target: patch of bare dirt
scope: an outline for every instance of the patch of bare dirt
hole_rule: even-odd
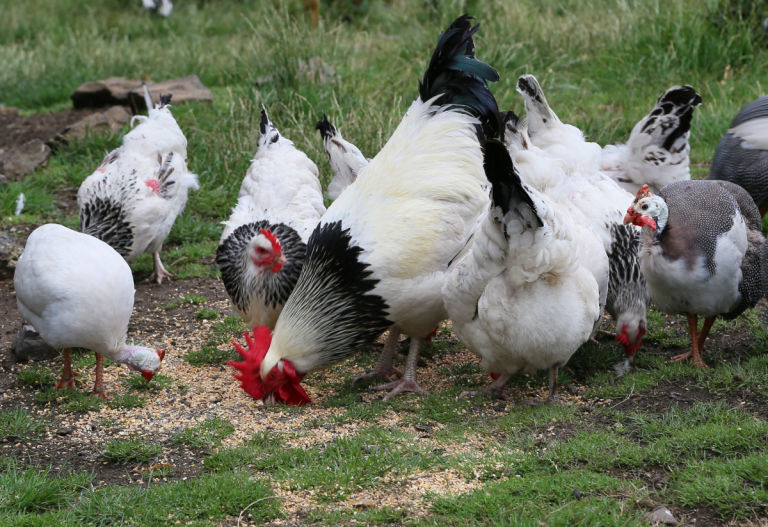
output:
[[[52,143],[55,137],[64,129],[91,114],[100,111],[89,109],[42,114],[22,115],[10,109],[6,109],[0,113],[0,130],[4,130],[0,137],[0,151],[23,144],[33,139],[39,139],[46,143]]]

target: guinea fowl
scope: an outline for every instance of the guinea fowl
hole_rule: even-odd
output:
[[[335,200],[347,186],[355,180],[359,171],[367,165],[369,161],[355,145],[345,140],[337,128],[332,125],[324,114],[322,121],[317,121],[316,128],[320,132],[324,147],[334,176],[328,186],[326,193],[329,199]]]
[[[632,272],[638,268],[637,254],[632,248],[633,226],[622,227],[623,209],[632,202],[632,196],[598,168],[601,152],[599,145],[586,141],[582,132],[574,126],[562,123],[549,106],[540,85],[533,75],[523,75],[518,81],[518,92],[523,95],[528,121],[528,133],[515,142],[520,145],[516,149],[510,142],[510,149],[525,181],[571,212],[572,217],[592,230],[602,242],[604,251],[608,256],[610,273],[605,283],[601,282],[601,303],[616,322],[617,328],[616,339],[624,348],[627,358],[633,357],[639,348],[646,328],[647,290],[641,273]],[[520,155],[537,157],[543,167],[527,169]],[[515,135],[510,132],[522,127],[514,122],[507,121],[507,141]],[[614,367],[619,374],[623,373],[628,365],[626,361]]]
[[[633,194],[644,184],[648,184],[653,190],[657,190],[672,182],[690,179],[690,150],[689,137],[694,108],[702,103],[702,97],[689,85],[671,87],[660,96],[651,112],[635,125],[626,144],[608,145],[602,149],[601,170],[610,176],[623,188]]]
[[[511,375],[521,370],[532,373],[541,368],[550,369],[549,400],[557,398],[557,371],[590,336],[601,313],[599,283],[582,259],[592,239],[591,253],[601,253],[601,243],[588,229],[580,229],[565,209],[538,192],[523,185],[506,149],[501,143],[486,142],[485,147],[485,170],[492,187],[492,202],[490,210],[475,232],[471,245],[452,267],[449,278],[443,286],[445,304],[455,332],[471,350],[482,357],[482,365],[498,377],[486,390],[496,397],[503,397],[503,388]],[[607,257],[602,253],[605,269]]]
[[[134,284],[130,268],[123,258],[107,244],[91,236],[77,232],[56,224],[46,224],[34,230],[29,237],[14,274],[14,284],[19,311],[49,345],[64,352],[64,370],[55,388],[76,387],[70,361],[70,349],[76,346],[95,351],[97,360],[93,395],[106,398],[103,382],[103,356],[115,362],[126,364],[129,369],[140,372],[148,382],[160,367],[165,351],[125,344],[128,325],[134,303]]]
[[[238,201],[222,233],[217,251],[216,258],[226,290],[235,307],[249,327],[261,325],[273,328],[286,300],[294,288],[305,259],[307,239],[325,210],[317,166],[288,139],[283,136],[269,119],[266,109],[262,108],[258,149],[241,185]]]
[[[185,207],[188,191],[199,187],[197,176],[189,171],[186,164],[187,140],[170,112],[171,95],[161,96],[159,104],[153,108],[148,89],[144,85],[145,97],[149,115],[133,117],[141,123],[123,137],[123,145],[107,154],[99,167],[82,182],[78,191],[79,218],[82,231],[108,243],[129,262],[145,252],[153,254],[154,270],[149,279],[161,283],[164,278],[173,276],[164,267],[160,258],[160,251],[176,219]]]
[[[641,268],[649,286],[651,298],[659,309],[670,314],[686,314],[692,343],[690,351],[674,357],[675,362],[691,358],[698,367],[706,366],[701,357],[706,337],[716,317],[733,318],[756,304],[763,294],[764,239],[761,232],[761,218],[753,201],[744,189],[730,182],[692,180],[670,184],[654,195],[646,185],[639,190],[623,221],[642,227],[640,253]],[[705,317],[701,330],[697,333],[698,316]]]
[[[768,95],[761,97],[745,106],[736,116],[717,146],[710,169],[709,179],[731,181],[745,188],[757,205],[762,217],[768,210]]]
[[[262,331],[250,341],[242,363],[236,363],[243,388],[257,398],[273,393],[278,401],[308,401],[299,383],[304,374],[335,363],[355,352],[369,349],[376,337],[395,323],[412,339],[403,377],[393,385],[387,398],[403,391],[423,391],[414,380],[420,346],[438,323],[446,317],[441,292],[449,264],[467,243],[477,221],[489,202],[481,142],[483,135],[497,136],[497,107],[485,81],[498,79],[498,74],[489,66],[475,59],[472,36],[479,26],[471,27],[469,16],[457,18],[440,37],[419,89],[419,95],[385,146],[329,208],[307,243],[307,256],[302,273],[275,326],[274,335]]]

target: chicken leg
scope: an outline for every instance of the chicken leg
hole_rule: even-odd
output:
[[[398,345],[401,332],[399,326],[393,325],[388,331],[383,350],[374,369],[354,378],[353,383],[355,383],[378,376],[388,379],[393,375],[401,376],[402,374],[399,370],[393,367],[393,361]]]
[[[75,382],[74,378],[79,374],[72,372],[71,361],[71,348],[66,348],[63,350],[64,360],[64,365],[62,375],[55,386],[56,389],[71,388],[75,389]]]
[[[406,359],[405,371],[401,379],[388,383],[374,387],[377,390],[392,390],[382,399],[387,400],[403,392],[408,391],[423,394],[428,394],[428,392],[420,387],[416,381],[416,367],[418,362],[419,352],[421,344],[425,342],[425,338],[418,338],[411,336],[411,341],[408,355]]]
[[[103,362],[104,358],[102,354],[96,353],[96,359],[95,380],[94,387],[90,395],[106,400],[108,398],[104,389],[103,380]]]
[[[697,338],[697,333],[698,317],[695,315],[688,315],[688,324],[691,337],[692,349],[688,352],[676,356],[671,359],[674,362],[680,362],[688,359],[692,359],[695,366],[703,368],[708,367],[701,358],[700,353],[700,347],[702,351],[704,342],[709,332],[714,321],[715,317],[707,317]]]
[[[159,251],[153,253],[154,268],[153,272],[147,280],[151,282],[153,281],[160,285],[164,278],[172,278],[175,276],[167,271],[164,267],[160,258]]]

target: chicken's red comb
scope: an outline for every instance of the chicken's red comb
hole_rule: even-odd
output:
[[[262,228],[260,232],[269,240],[272,246],[272,250],[277,254],[282,254],[282,249],[280,243],[277,238],[276,235],[266,228]]]
[[[258,326],[253,328],[253,335],[243,331],[247,348],[242,347],[236,340],[232,339],[233,348],[244,358],[243,362],[227,361],[227,363],[241,373],[233,375],[241,384],[242,389],[252,397],[256,399],[264,399],[268,394],[273,394],[275,400],[290,405],[303,405],[310,402],[310,398],[300,384],[304,374],[297,373],[294,366],[289,360],[282,359],[283,371],[278,370],[277,364],[268,375],[268,382],[262,380],[260,372],[261,365],[270,345],[272,336],[270,330],[265,326]]]

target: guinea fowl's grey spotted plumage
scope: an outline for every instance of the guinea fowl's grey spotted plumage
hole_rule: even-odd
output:
[[[666,228],[657,233],[657,240],[667,259],[672,260],[683,259],[692,271],[700,257],[704,257],[704,264],[710,276],[726,271],[718,269],[716,253],[719,238],[733,229],[737,213],[742,216],[747,228],[747,247],[741,265],[742,276],[738,286],[740,300],[728,310],[718,314],[728,318],[733,318],[756,303],[763,295],[762,282],[763,262],[760,256],[765,242],[760,230],[761,224],[759,213],[754,203],[744,189],[737,185],[726,181],[685,181],[669,185],[659,192],[670,210]],[[684,305],[679,312],[686,313]]]
[[[768,96],[763,96],[745,106],[733,120],[729,129],[724,135],[717,146],[710,169],[709,179],[731,181],[745,188],[763,213],[768,206]],[[764,139],[762,141],[753,139],[760,136]]]
[[[302,268],[306,251],[306,245],[294,229],[282,223],[272,224],[267,219],[238,226],[217,248],[216,262],[221,271],[222,279],[228,294],[239,311],[247,313],[254,296],[259,296],[266,305],[275,308],[285,303],[295,285]],[[247,266],[251,265],[248,258],[247,247],[252,238],[260,233],[263,228],[272,232],[280,242],[286,262],[278,273],[266,273],[261,277],[246,272]]]
[[[649,299],[649,294],[646,282],[641,271],[638,258],[639,238],[639,232],[633,225],[613,224],[611,228],[612,242],[608,253],[609,263],[609,283],[605,309],[616,321],[622,313],[632,312],[640,314],[644,319]]]

